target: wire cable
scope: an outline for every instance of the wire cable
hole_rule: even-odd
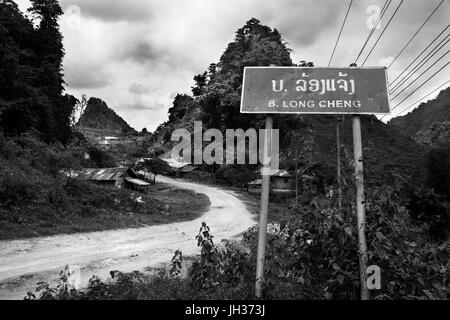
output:
[[[384,15],[387,10],[387,9],[391,3],[392,0],[386,0],[381,10],[380,16],[379,16],[371,30],[366,38],[366,39],[356,59],[355,58],[355,62],[356,64],[366,46],[369,41],[374,33]]]
[[[388,70],[392,65],[397,59],[404,51],[416,36],[430,19],[442,4],[444,1],[445,0],[441,0],[441,1],[436,7],[433,11],[419,28],[413,35],[406,44],[400,51],[389,65],[387,68]]]
[[[392,111],[398,107],[400,105],[413,94],[418,90],[426,83],[431,79],[437,74],[441,71],[449,64],[450,64],[450,61],[449,61],[431,76],[417,87],[417,88],[404,98],[401,102],[397,103],[391,111]]]
[[[375,42],[367,56],[363,62],[361,66],[364,66],[365,63],[371,54],[381,38],[395,16],[397,12],[401,6],[404,1],[405,0],[401,0],[401,1],[395,10],[393,14],[389,20],[385,27],[382,31],[380,35]]]
[[[449,50],[444,54],[430,66],[429,67],[428,69],[423,72],[398,93],[396,95],[393,99],[392,97],[393,100],[397,97],[408,88],[423,75],[432,67],[437,63],[446,55],[450,52],[450,50]],[[449,62],[450,64],[450,61]]]
[[[447,80],[447,81],[435,89],[433,90],[429,93],[418,100],[416,101],[412,104],[406,108],[401,111],[396,114],[398,115],[393,116],[393,118],[398,116],[402,113],[409,110],[410,109],[414,106],[419,102],[426,98],[450,82],[450,80]],[[382,117],[381,119],[383,119]]]
[[[407,75],[400,80],[400,82],[395,85],[390,91],[391,95],[393,93],[406,83],[408,79],[412,77],[414,74],[416,72],[424,66],[427,62],[431,60],[431,58],[439,52],[450,40],[449,34],[444,40],[448,37],[449,37],[445,43],[444,43],[436,50],[435,51],[436,47],[425,56],[414,68],[409,71]]]
[[[345,24],[351,7],[353,2],[353,0],[350,0],[350,1],[346,14],[339,32],[338,37],[335,44],[329,61],[328,66],[330,66],[331,62],[338,44],[340,38]]]
[[[393,85],[408,69],[411,65],[413,65],[425,51],[444,33],[450,26],[450,23],[446,28],[439,33],[428,45],[422,52],[418,54],[416,58],[411,62],[409,64],[406,68],[404,68],[402,72],[389,84],[389,86]],[[444,41],[448,36],[448,35],[439,43],[438,44],[433,50],[432,48],[432,51]]]

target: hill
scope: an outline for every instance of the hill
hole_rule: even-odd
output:
[[[116,114],[116,113],[113,109],[109,108],[105,102],[99,98],[91,97],[88,101],[86,108],[79,120],[79,125],[82,131],[87,130],[95,131],[106,134],[124,135],[132,134],[136,132],[123,118]]]
[[[420,104],[418,108],[415,109],[411,112],[403,116],[397,117],[392,119],[389,124],[398,129],[400,133],[411,138],[416,138],[416,135],[420,132],[425,132],[431,129],[434,124],[441,124],[446,121],[450,121],[450,86],[440,92],[436,98]]]

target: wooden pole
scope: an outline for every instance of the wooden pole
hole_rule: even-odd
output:
[[[367,247],[365,235],[366,220],[365,209],[364,179],[363,176],[363,163],[362,148],[361,127],[360,118],[357,114],[352,117],[352,118],[354,153],[354,170],[356,190],[357,227],[358,233],[359,263],[359,267],[361,291],[361,300],[368,300],[370,297],[367,285],[367,279],[366,272],[368,259],[367,252]]]
[[[256,275],[255,292],[256,298],[263,298],[264,278],[264,270],[266,246],[267,224],[267,220],[269,200],[270,176],[269,174],[270,170],[270,161],[268,161],[269,153],[271,149],[271,131],[273,127],[273,121],[272,116],[266,116],[266,134],[264,144],[263,165],[262,176],[261,201],[259,223],[258,241],[257,256]]]
[[[340,143],[340,122],[339,118],[337,123],[336,130],[337,150],[337,174],[338,194],[338,204],[340,209],[342,209],[342,195],[341,176],[341,170]]]
[[[299,202],[298,199],[298,150],[296,146],[295,157],[295,183],[296,201],[296,207],[297,207]]]
[[[354,154],[354,172],[356,192],[357,225],[358,237],[359,266],[360,282],[360,294],[361,300],[370,300],[370,294],[367,285],[367,274],[366,274],[368,258],[367,253],[367,246],[365,234],[366,221],[365,206],[364,180],[363,171],[362,139],[361,134],[361,123],[359,115],[353,115],[352,118],[353,140]],[[352,63],[349,67],[357,67],[356,63]]]

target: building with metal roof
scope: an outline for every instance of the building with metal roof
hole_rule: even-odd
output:
[[[151,184],[143,180],[135,178],[127,177],[124,179],[125,185],[125,187],[129,188],[133,190],[141,191],[148,191],[148,189]]]

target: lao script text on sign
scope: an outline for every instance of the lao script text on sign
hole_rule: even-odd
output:
[[[241,113],[299,113],[322,114],[386,114],[390,113],[390,107],[387,86],[386,68],[382,67],[366,68],[332,68],[320,67],[314,68],[292,67],[245,67],[241,103]]]

